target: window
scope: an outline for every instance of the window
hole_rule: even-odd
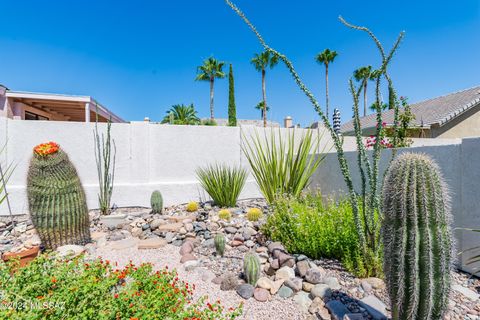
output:
[[[34,112],[25,111],[25,120],[49,120],[49,118],[33,113]]]

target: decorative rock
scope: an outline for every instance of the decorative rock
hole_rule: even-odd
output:
[[[323,300],[319,297],[315,297],[312,301],[311,305],[309,306],[308,311],[313,314],[318,313],[323,309],[324,309],[325,304]],[[328,314],[328,311],[327,312]]]
[[[349,313],[350,313],[349,309],[341,302],[337,300],[332,300],[327,303],[326,304],[326,308],[330,311],[331,317],[335,320],[343,320],[345,315]]]
[[[283,245],[279,242],[273,242],[268,245],[268,251],[271,253],[273,253],[273,251],[278,250],[285,251]]]
[[[131,233],[133,237],[137,237],[138,238],[142,233],[142,229],[138,227],[133,227],[131,231]]]
[[[237,294],[243,298],[243,299],[247,299],[251,298],[254,294],[254,288],[252,285],[248,284],[242,284],[238,286],[237,286],[236,290]]]
[[[273,295],[277,293],[282,285],[283,285],[284,280],[276,280],[278,281],[274,281],[273,284],[272,288],[270,289],[270,293]]]
[[[110,242],[110,244],[107,243],[107,247],[108,246],[113,250],[120,250],[138,246],[137,245],[138,239],[132,238],[127,238],[122,240]]]
[[[368,296],[362,299],[358,302],[360,306],[366,309],[373,318],[373,319],[378,320],[385,320],[387,319],[386,312],[386,305],[381,301],[374,295],[368,295]]]
[[[282,285],[278,291],[278,296],[279,296],[283,298],[290,298],[293,294],[293,290],[290,288],[284,285]]]
[[[182,264],[188,261],[195,260],[196,260],[196,258],[193,254],[189,253],[184,254],[181,258],[180,263],[182,263]]]
[[[301,310],[305,312],[305,313],[308,312],[309,308],[310,305],[312,301],[309,297],[309,294],[306,292],[300,291],[293,297],[293,301],[297,303]]]
[[[308,269],[310,268],[309,263],[308,261],[304,260],[297,262],[296,267],[296,271],[299,276],[303,278],[305,275]]]
[[[257,234],[257,231],[254,229],[250,227],[245,227],[243,230],[242,234],[243,238],[247,240],[251,238],[253,236]]]
[[[167,223],[164,221],[166,220],[160,219],[154,219],[154,220],[150,222],[150,226],[151,230],[155,230],[163,224]]]
[[[107,236],[107,233],[105,232],[104,232],[95,231],[91,232],[91,239],[94,241],[96,241]]]
[[[332,294],[331,288],[328,285],[324,284],[317,284],[312,288],[310,293],[314,298],[316,297],[325,298],[329,298]]]
[[[325,284],[326,284],[333,290],[337,290],[341,289],[341,287],[339,283],[338,284],[338,279],[335,277],[325,277],[322,282]]]
[[[171,223],[169,224],[165,224],[161,225],[156,229],[163,232],[176,232],[180,230],[183,226],[183,224],[181,223]]]
[[[302,284],[303,280],[300,278],[294,278],[292,279],[287,279],[284,283],[284,285],[290,288],[295,292],[298,292],[302,290]]]
[[[273,270],[277,270],[281,267],[280,266],[278,259],[273,259],[270,263],[271,268],[275,269]]]
[[[283,267],[278,270],[277,271],[275,275],[275,280],[285,280],[290,279],[295,277],[295,273],[293,269],[289,267],[285,266],[286,267]]]
[[[231,246],[234,247],[238,247],[244,244],[243,243],[243,242],[238,240],[234,240],[231,242]]]
[[[305,281],[303,281],[302,285],[302,289],[307,292],[311,292],[311,291],[315,285]]]
[[[199,266],[199,261],[197,260],[190,260],[185,262],[184,267],[186,271],[190,271],[194,269]]]
[[[149,239],[141,240],[138,243],[138,249],[153,249],[163,247],[167,244],[167,241],[165,239],[159,238],[147,238]]]
[[[194,245],[192,241],[185,241],[187,242],[183,243],[180,249],[180,254],[183,255],[188,254],[192,252],[193,252],[194,246]]]
[[[236,275],[232,273],[227,273],[221,278],[220,289],[224,291],[232,290],[236,289],[236,288],[238,284],[238,279]]]
[[[371,278],[365,278],[364,281],[368,282],[373,288],[379,290],[383,290],[385,287],[385,283],[382,279],[373,277],[369,277]]]
[[[255,245],[254,241],[251,240],[247,240],[245,243],[246,246],[250,248],[254,247]]]
[[[270,290],[273,288],[274,284],[274,282],[270,279],[266,277],[262,277],[260,278],[259,278],[256,284],[257,287],[265,289]]]
[[[311,269],[308,269],[305,275],[305,280],[313,284],[318,284],[322,282],[322,273],[319,269],[313,268],[309,268]]]
[[[219,276],[216,277],[212,279],[212,283],[216,284],[218,285],[222,283],[223,278]]]
[[[269,291],[265,289],[261,288],[256,288],[254,291],[254,297],[257,301],[261,302],[265,302],[269,299],[270,295]]]
[[[366,293],[370,293],[373,289],[372,285],[367,281],[366,280],[362,280],[361,285],[361,287]]]
[[[225,228],[225,230],[227,233],[234,234],[237,232],[237,229],[233,227],[230,226],[230,227]]]
[[[215,246],[214,238],[212,238],[207,240],[202,243],[202,246],[208,248],[214,248]]]
[[[56,250],[61,257],[71,257],[71,258],[75,257],[79,255],[85,251],[85,249],[83,246],[75,245],[65,245],[57,248]]]

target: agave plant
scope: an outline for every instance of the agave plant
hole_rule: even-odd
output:
[[[297,142],[296,139],[295,130],[287,132],[286,137],[282,137],[282,131],[272,129],[269,136],[265,131],[265,136],[260,136],[257,131],[249,138],[243,139],[242,149],[252,169],[253,175],[259,187],[267,202],[272,203],[278,194],[286,194],[297,196],[309,185],[311,177],[320,164],[324,157],[311,155],[312,150],[317,152],[321,136],[314,137],[312,131],[306,131]],[[320,154],[324,153],[324,149]]]
[[[210,165],[204,168],[197,169],[197,176],[202,186],[213,199],[214,203],[222,207],[234,207],[241,192],[245,184],[247,175],[247,171],[240,167],[231,167],[221,164],[216,164],[214,165]]]
[[[195,109],[193,103],[188,106],[181,104],[177,105],[173,105],[167,112],[167,114],[164,118],[161,123],[167,123],[179,125],[196,125],[200,123],[200,120],[197,115],[197,111]]]

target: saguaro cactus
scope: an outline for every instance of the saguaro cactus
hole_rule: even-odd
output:
[[[253,286],[255,286],[260,274],[260,262],[258,256],[253,252],[249,252],[244,256],[244,260],[243,264],[244,268],[244,273],[246,281]]]
[[[450,286],[450,267],[452,256],[452,237],[450,227],[450,214],[448,190],[436,163],[426,155],[420,154],[406,153],[401,155],[392,162],[384,180],[382,211],[384,217],[381,234],[383,239],[384,253],[384,274],[392,306],[392,319],[415,319],[419,320],[442,319],[448,303],[448,297]]]
[[[70,244],[84,245],[90,241],[89,220],[85,194],[75,168],[68,158],[67,154],[62,151],[56,143],[50,142],[36,146],[30,164],[27,180],[27,191],[30,215],[45,249],[54,249],[59,246]]]

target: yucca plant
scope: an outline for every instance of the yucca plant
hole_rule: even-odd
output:
[[[249,140],[246,136],[243,140],[242,149],[252,169],[253,175],[261,191],[268,203],[272,203],[277,195],[282,194],[286,194],[297,196],[309,185],[311,177],[320,164],[324,157],[311,154],[317,152],[321,136],[314,136],[311,130],[305,131],[297,142],[295,131],[287,131],[286,137],[282,137],[282,131],[272,129],[269,135],[266,131],[262,137],[256,130]],[[320,154],[324,153],[324,149]]]
[[[216,205],[223,207],[234,207],[241,192],[245,184],[247,175],[247,171],[240,167],[232,167],[222,164],[215,164],[213,165],[209,165],[204,168],[198,168],[196,172],[202,186],[212,199]]]

